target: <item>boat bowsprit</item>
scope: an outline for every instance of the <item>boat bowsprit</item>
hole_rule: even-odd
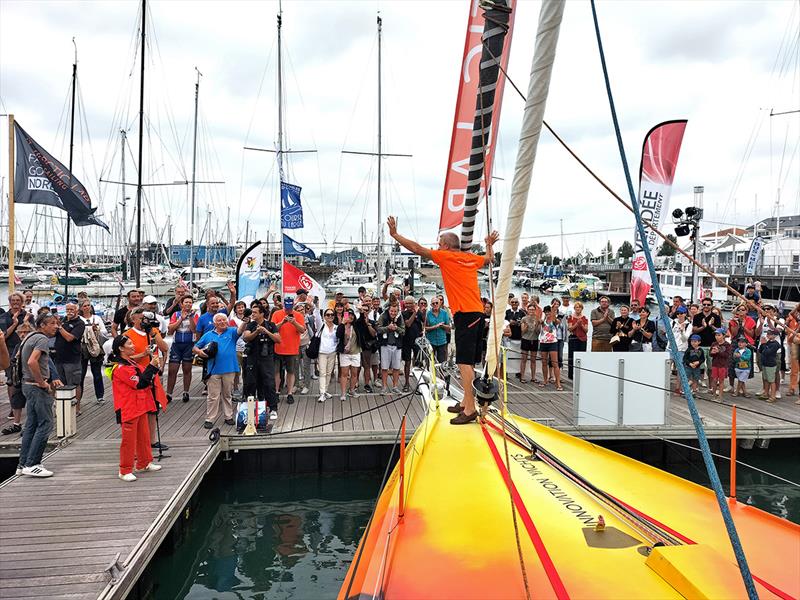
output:
[[[404,470],[399,463],[387,480],[338,598],[435,598],[439,599],[586,598],[743,598],[747,597],[713,491],[606,449],[517,416],[502,417],[495,411],[481,424],[457,428],[447,423],[449,400],[437,403],[429,383],[419,386],[429,413],[405,449]],[[800,526],[731,499],[731,509],[761,598],[800,598]],[[405,506],[400,514],[400,488]]]

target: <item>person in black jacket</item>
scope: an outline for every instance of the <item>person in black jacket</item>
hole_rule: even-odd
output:
[[[371,327],[365,318],[356,319],[354,310],[348,307],[343,314],[343,322],[338,325],[336,330],[341,397],[342,401],[346,400],[347,395],[357,397],[358,374],[361,363],[361,352],[369,337]]]

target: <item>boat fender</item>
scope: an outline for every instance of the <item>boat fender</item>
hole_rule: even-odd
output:
[[[605,531],[606,526],[604,518],[602,515],[598,515],[597,522],[594,529],[596,532],[600,532]]]

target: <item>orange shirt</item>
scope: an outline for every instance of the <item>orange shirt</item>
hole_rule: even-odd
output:
[[[132,342],[135,350],[134,354],[140,354],[147,351],[148,343],[148,336],[144,333],[131,328],[128,328],[123,335],[129,338]],[[134,361],[143,369],[147,367],[150,363],[150,357],[146,355]]]
[[[433,250],[431,253],[433,262],[440,266],[448,303],[453,312],[483,312],[483,304],[480,297],[477,275],[477,271],[484,266],[484,257],[470,253],[450,250]]]
[[[279,325],[286,315],[286,311],[283,308],[274,313],[271,320],[279,329],[279,333],[281,337],[281,342],[274,345],[275,354],[287,356],[299,354],[300,342],[301,334],[293,324],[287,322],[282,325]],[[303,315],[293,311],[294,317],[297,323],[302,326],[305,326],[305,320]]]

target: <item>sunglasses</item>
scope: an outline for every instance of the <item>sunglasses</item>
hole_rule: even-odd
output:
[[[331,317],[335,316],[335,314],[331,312],[327,312],[323,315],[326,317]]]

